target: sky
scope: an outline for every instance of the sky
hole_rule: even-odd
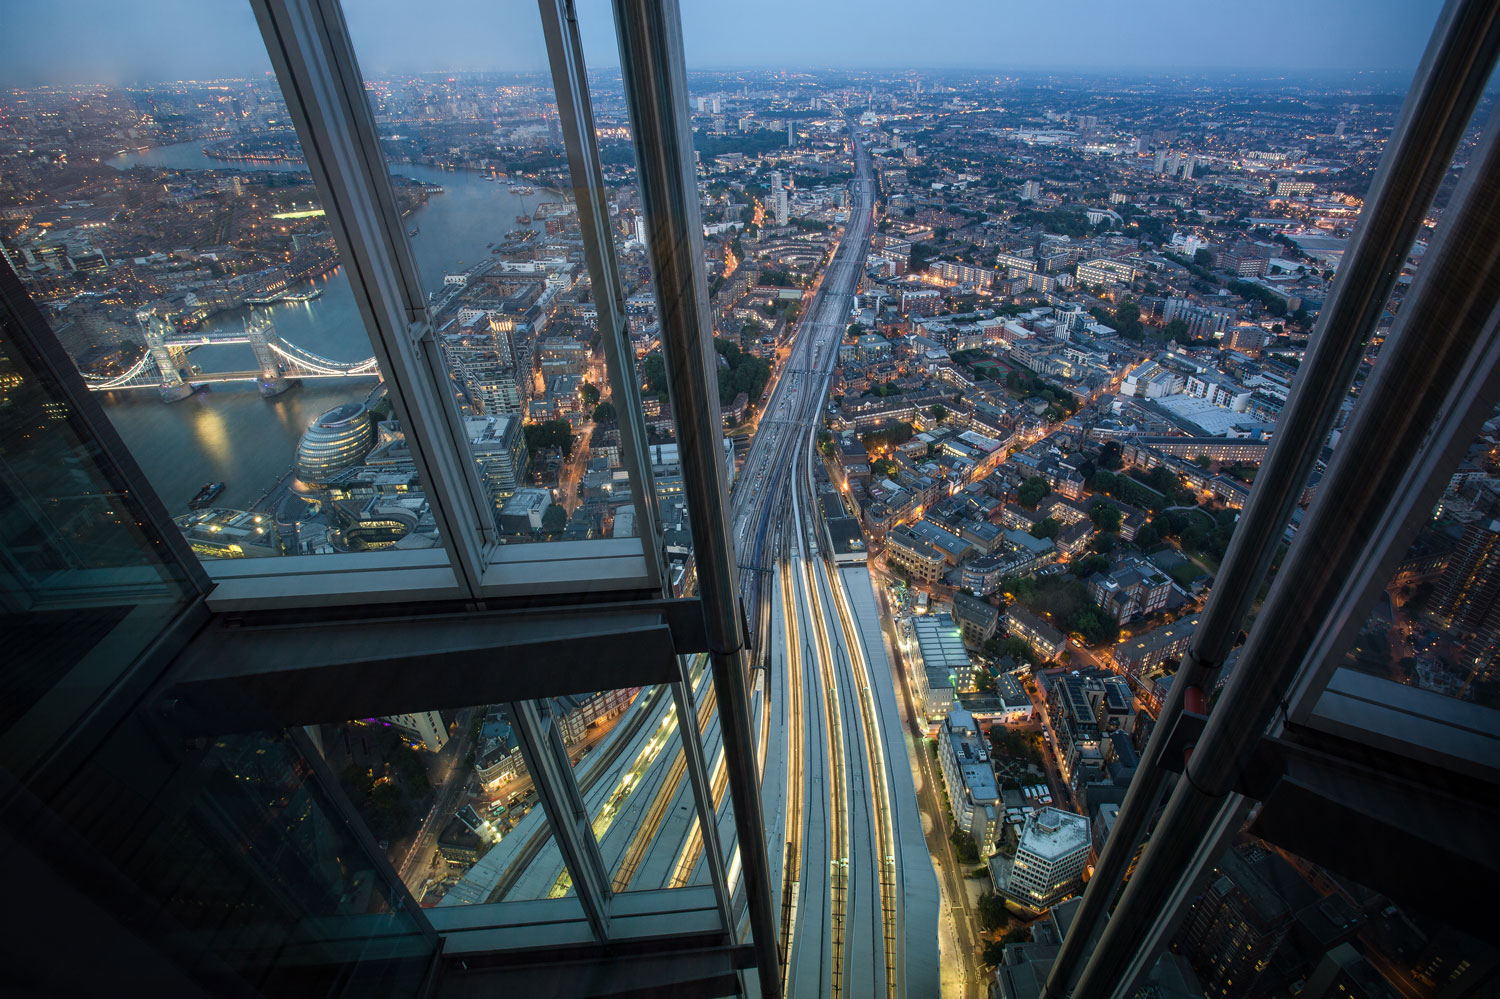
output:
[[[1052,69],[1091,71],[1251,70],[1273,73],[1301,70],[1413,72],[1440,8],[1440,0],[1259,0],[1247,4],[1218,0],[960,0],[681,0],[685,45],[689,69],[745,68],[802,69],[980,69],[1001,72]],[[270,66],[246,0],[0,0],[0,87],[89,82],[118,83],[262,75]],[[343,0],[362,71],[370,78],[431,71],[542,70],[546,63],[536,4],[529,0]],[[618,66],[608,0],[577,0],[589,67]]]

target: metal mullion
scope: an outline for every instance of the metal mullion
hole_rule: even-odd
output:
[[[343,790],[319,748],[302,727],[293,727],[285,730],[289,741],[311,774],[312,780],[320,789],[325,801],[333,810],[331,817],[345,827],[392,896],[390,902],[392,912],[404,912],[410,916],[422,936],[434,949],[434,960],[442,950],[442,939],[384,852],[380,850],[372,834]]]
[[[1410,541],[1442,484],[1423,464],[1444,453],[1453,461],[1479,429],[1500,378],[1500,210],[1490,193],[1500,184],[1500,113],[1493,112],[1389,337],[1314,501],[1263,604],[1237,667],[1198,740],[1143,856],[1072,993],[1079,999],[1096,999],[1129,991],[1125,969],[1140,966],[1139,948],[1152,937],[1167,901],[1184,896],[1180,886],[1200,883],[1207,872],[1203,863],[1182,864],[1182,852],[1209,837],[1240,800],[1235,788],[1266,732],[1285,717],[1288,697],[1311,650],[1330,647],[1327,636],[1345,626],[1350,590],[1362,590],[1370,548],[1383,550],[1391,541],[1381,533],[1395,530],[1397,546]],[[1353,578],[1328,566],[1356,567]]]
[[[609,939],[609,902],[613,894],[588,814],[567,756],[565,746],[549,711],[534,701],[508,702],[508,709],[522,754],[579,899],[596,940],[602,943]]]
[[[707,863],[721,921],[726,934],[734,930],[732,918],[726,868],[718,832],[717,819],[701,736],[697,723],[697,707],[688,666],[689,657],[680,655],[676,657],[681,679],[671,684],[682,741],[687,772],[701,829],[702,847]]]
[[[737,582],[737,559],[730,531],[721,444],[722,430],[714,371],[717,363],[707,299],[700,210],[691,132],[685,113],[688,97],[679,5],[675,0],[614,0],[615,21],[656,289],[667,377],[677,425],[688,512],[714,672],[725,763],[762,994],[770,998],[781,994],[780,961],[747,686],[744,623]]]
[[[626,318],[625,300],[608,214],[583,50],[573,0],[538,0],[561,124],[609,377],[621,434],[621,455],[628,473],[632,499],[638,513],[637,528],[645,552],[648,574],[666,589],[661,526],[647,453],[642,406]]]
[[[1500,18],[1488,0],[1450,0],[1438,21],[1381,162],[1331,294],[1321,313],[1308,353],[1278,424],[1273,444],[1242,513],[1197,630],[1176,677],[1080,907],[1049,974],[1045,995],[1055,999],[1068,994],[1103,927],[1108,908],[1146,831],[1166,777],[1162,756],[1190,688],[1209,690],[1233,646],[1281,539],[1282,530],[1324,445],[1364,353],[1364,345],[1379,318],[1433,196],[1470,121],[1500,46]]]
[[[456,409],[441,390],[443,374],[422,296],[420,280],[395,207],[393,191],[341,9],[335,0],[251,0],[266,46],[337,243],[378,362],[436,520],[443,546],[465,592],[477,597],[483,566],[483,540],[494,533],[487,496],[467,452]]]

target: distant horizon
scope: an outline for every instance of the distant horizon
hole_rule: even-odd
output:
[[[1052,80],[1087,79],[1110,79],[1123,83],[1184,84],[1202,80],[1238,84],[1274,83],[1309,84],[1333,88],[1363,84],[1403,93],[1410,77],[1402,70],[1258,70],[1216,67],[1182,67],[1169,71],[1127,67],[1046,67],[1008,68],[977,66],[943,66],[789,67],[708,65],[687,67],[690,85],[706,77],[728,77],[740,74],[763,76],[783,73],[793,77],[829,75],[877,75],[939,81],[955,77],[954,83],[983,83],[967,77],[991,75],[1028,86]],[[268,81],[275,79],[270,69],[252,73],[112,80],[107,79],[5,84],[5,90],[20,92],[43,89],[98,88],[142,89],[158,86]],[[437,68],[385,74],[365,74],[371,84],[390,80],[449,77],[465,81],[482,76],[549,79],[548,69],[515,69]],[[590,66],[589,73],[619,75],[619,65]],[[1500,92],[1500,77],[1485,92]],[[880,81],[887,87],[898,80]]]
[[[1140,0],[1127,8],[1102,0],[1055,0],[1045,5],[987,5],[950,8],[946,17],[912,17],[910,6],[882,0],[840,6],[761,0],[753,5],[682,4],[684,43],[690,72],[962,72],[1015,74],[1234,76],[1413,74],[1440,8],[1439,0],[1334,0],[1312,8],[1292,0],[1266,0],[1252,11],[1177,0]],[[68,0],[51,4],[11,6],[0,42],[0,87],[127,85],[260,77],[270,66],[249,3],[196,3],[191,0],[136,0],[127,6],[100,0]],[[545,46],[535,8],[523,3],[497,9],[492,0],[437,0],[428,16],[413,18],[410,7],[395,0],[350,0],[343,6],[362,68],[373,79],[432,73],[526,73],[546,70]],[[619,67],[611,12],[606,0],[579,0],[579,21],[588,65],[600,70]],[[1058,25],[1088,25],[1087,32],[1062,33]]]

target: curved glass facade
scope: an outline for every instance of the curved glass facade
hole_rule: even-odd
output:
[[[297,478],[308,484],[326,484],[336,472],[358,464],[370,450],[374,441],[374,429],[367,409],[362,403],[352,402],[343,404],[322,414],[305,432],[297,448],[295,469]]]

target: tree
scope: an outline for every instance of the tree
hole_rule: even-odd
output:
[[[978,851],[971,836],[959,829],[954,829],[950,834],[950,842],[954,849],[956,857],[960,863],[973,863],[980,859]]]
[[[1120,529],[1122,518],[1121,510],[1111,503],[1095,502],[1090,510],[1090,518],[1099,531],[1115,532]]]
[[[547,507],[542,518],[542,531],[553,536],[563,531],[566,526],[568,516],[564,507],[555,504]]]
[[[981,923],[986,930],[995,930],[1008,924],[1009,916],[1003,899],[994,892],[988,892],[981,896],[978,902],[978,912]]]
[[[1195,251],[1193,261],[1198,265],[1204,267],[1209,267],[1213,265],[1214,256],[1212,252],[1205,248],[1200,248]]]
[[[914,243],[909,253],[908,264],[908,270],[913,273],[925,271],[931,258],[936,255],[935,250],[927,244]]]
[[[580,394],[585,406],[593,407],[598,405],[601,397],[601,393],[598,387],[589,382],[585,381],[580,386]]]
[[[608,423],[615,422],[617,418],[617,412],[612,402],[602,402],[593,409],[591,416],[592,421],[596,423]]]
[[[1119,624],[1094,605],[1090,604],[1078,609],[1067,622],[1070,630],[1080,632],[1089,645],[1098,645],[1108,642],[1113,642],[1119,633]]]
[[[1035,509],[1037,505],[1051,490],[1045,479],[1038,476],[1034,476],[1025,480],[1017,490],[1017,499],[1020,505],[1029,509]]]
[[[1122,447],[1119,442],[1113,440],[1106,443],[1101,450],[1097,463],[1098,467],[1110,470],[1118,470],[1123,466]]]
[[[1097,572],[1106,572],[1109,568],[1110,563],[1109,558],[1101,554],[1089,554],[1073,560],[1070,564],[1071,573],[1081,579],[1085,579]]]
[[[665,403],[668,398],[668,394],[664,360],[659,350],[644,357],[640,365],[640,372],[644,389],[648,394],[652,394]]]
[[[929,408],[929,412],[933,419],[940,423],[944,421],[949,414],[947,408],[941,404],[935,404]]]
[[[758,399],[770,376],[770,368],[766,361],[741,350],[737,344],[723,338],[715,338],[714,346],[722,361],[717,372],[720,401],[721,405],[731,403],[740,392],[744,392],[751,401]],[[648,362],[658,354],[647,358]],[[664,382],[664,367],[662,373]]]
[[[1048,516],[1031,527],[1029,533],[1033,536],[1039,538],[1056,538],[1061,526],[1060,522]]]
[[[552,420],[524,426],[526,445],[533,458],[542,450],[559,449],[564,459],[571,458],[574,445],[574,436],[568,423],[561,420]]]
[[[1164,335],[1168,340],[1187,341],[1189,330],[1186,322],[1180,318],[1174,318],[1167,323],[1164,328]]]
[[[1159,536],[1157,530],[1150,524],[1146,524],[1138,528],[1133,540],[1135,545],[1143,550],[1153,546],[1159,542]]]
[[[1116,309],[1114,315],[1114,324],[1121,336],[1130,339],[1140,339],[1142,335],[1142,325],[1140,321],[1140,311],[1139,306],[1132,302],[1126,302]]]

